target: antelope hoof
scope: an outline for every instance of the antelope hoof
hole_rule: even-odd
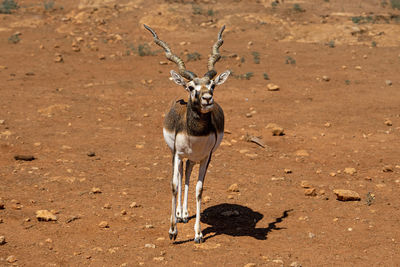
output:
[[[203,243],[204,242],[204,238],[202,236],[200,237],[196,237],[194,240],[195,243],[198,244]]]
[[[178,233],[169,233],[169,239],[172,240],[176,240],[177,234]]]

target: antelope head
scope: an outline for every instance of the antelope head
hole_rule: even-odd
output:
[[[218,35],[218,39],[212,48],[212,52],[207,63],[208,70],[201,79],[194,73],[187,70],[183,61],[177,55],[173,54],[167,43],[159,39],[156,32],[146,25],[143,26],[152,33],[155,43],[164,49],[167,59],[177,64],[179,70],[179,74],[173,70],[170,71],[172,78],[175,83],[184,87],[190,94],[190,100],[195,108],[196,108],[202,113],[207,113],[211,111],[214,105],[213,93],[216,86],[224,83],[230,75],[230,71],[227,70],[214,78],[217,74],[216,70],[214,68],[215,63],[221,58],[219,51],[219,47],[223,44],[222,34],[226,26],[222,27]]]

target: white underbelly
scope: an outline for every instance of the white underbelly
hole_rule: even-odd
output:
[[[169,148],[173,151],[175,146],[176,152],[180,158],[186,158],[190,160],[195,162],[199,162],[204,159],[217,149],[221,142],[223,137],[223,133],[216,134],[217,136],[213,133],[207,136],[189,136],[184,133],[178,133],[175,137],[175,133],[163,129],[164,138]]]

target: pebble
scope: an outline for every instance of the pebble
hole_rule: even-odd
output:
[[[357,173],[356,169],[351,167],[346,168],[344,169],[344,173],[352,175],[356,173]]]
[[[131,208],[136,208],[141,206],[136,203],[138,202],[133,202],[128,206]]]
[[[389,165],[387,165],[383,167],[383,172],[393,172],[393,166]]]
[[[39,221],[57,221],[57,217],[51,212],[47,210],[39,210],[37,211],[36,212],[36,217],[38,220]]]
[[[298,150],[295,152],[296,156],[305,157],[309,156],[309,153],[305,150]]]
[[[6,260],[8,263],[14,263],[18,260],[17,259],[14,255],[11,255],[7,257]]]
[[[93,157],[96,156],[95,152],[90,151],[90,152],[87,153],[88,158],[89,157]]]
[[[91,193],[94,194],[98,194],[102,193],[101,189],[99,188],[94,187],[91,189]]]
[[[101,228],[109,228],[110,227],[107,221],[102,221],[97,225]]]
[[[317,195],[316,190],[315,188],[308,188],[307,190],[306,188],[304,192],[305,196],[315,196]]]
[[[207,202],[211,201],[211,197],[210,196],[206,196],[203,198],[203,202],[205,203],[209,203]]]
[[[357,70],[361,70],[363,68],[360,66],[356,66],[355,69]]]
[[[290,265],[290,267],[302,267],[302,265],[300,263],[296,262],[292,262]]]
[[[386,80],[385,82],[387,86],[391,86],[392,85],[392,81],[390,80]]]
[[[6,241],[5,236],[0,236],[0,245],[2,245],[6,244]]]
[[[311,188],[311,185],[308,181],[304,180],[302,182],[301,180],[300,186],[303,188]]]
[[[106,59],[105,55],[100,55],[98,56],[99,60],[105,60]]]
[[[237,183],[235,183],[231,185],[228,189],[229,192],[239,192],[239,187]]]
[[[5,120],[0,120],[0,125],[4,125],[5,124]]]
[[[145,248],[155,248],[156,247],[155,244],[145,244]]]
[[[384,124],[388,126],[392,126],[393,124],[391,120],[387,119],[384,121]]]
[[[103,209],[111,209],[111,207],[112,207],[110,203],[106,203],[105,205],[104,203]]]
[[[243,266],[245,267],[256,267],[256,264],[254,263],[247,263],[247,264]]]
[[[164,261],[165,258],[163,257],[154,257],[153,260],[155,261],[159,261],[157,262],[161,261]]]
[[[145,227],[147,229],[153,229],[154,227],[154,226],[150,224],[146,224]]]
[[[314,233],[309,232],[308,235],[308,237],[312,239],[313,238],[316,236]]]
[[[63,57],[61,54],[55,54],[55,56],[54,60],[56,63],[60,63],[64,62]]]
[[[272,176],[271,181],[283,181],[286,179],[283,177],[273,177]]]
[[[272,83],[268,83],[270,84],[267,84],[267,87],[268,91],[278,91],[280,89],[279,86]]]
[[[342,201],[357,201],[361,200],[360,195],[356,192],[351,190],[341,189],[337,189],[333,190],[333,192],[337,197],[337,200]]]
[[[280,136],[284,135],[284,129],[280,126],[274,123],[270,123],[264,128],[272,130],[271,131],[273,136]]]
[[[323,78],[322,79],[327,82],[330,81],[330,77],[325,75],[321,77]]]

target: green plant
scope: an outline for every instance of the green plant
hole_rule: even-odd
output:
[[[126,55],[136,54],[143,57],[144,56],[150,56],[154,55],[158,53],[158,51],[152,51],[149,45],[145,43],[146,44],[139,44],[137,47],[137,49],[133,43],[130,43],[127,47]]]
[[[400,0],[392,0],[390,1],[391,3],[391,7],[394,9],[399,9],[400,11]]]
[[[195,53],[191,53],[187,54],[187,62],[192,61],[196,61],[201,59],[201,55],[197,52],[193,52]]]
[[[21,41],[20,40],[20,39],[18,34],[14,34],[12,35],[8,38],[8,42],[11,43],[16,44]]]
[[[285,62],[285,64],[289,64],[293,65],[296,64],[296,60],[289,56],[287,56]]]
[[[252,76],[253,78],[254,74],[253,72],[247,72],[247,73],[236,75],[232,75],[236,78],[241,80],[245,79],[246,80],[250,80]]]
[[[196,4],[192,4],[192,14],[195,15],[201,15],[203,12],[202,7],[201,9],[200,5]]]
[[[332,40],[327,43],[327,44],[330,48],[334,48],[335,46],[335,42],[336,41]]]
[[[350,80],[345,80],[346,85],[350,85]]]
[[[258,52],[254,51],[252,53],[253,57],[253,61],[255,64],[259,64],[260,62],[260,56]]]
[[[272,3],[271,1],[271,6],[272,8],[276,8],[277,7],[279,3],[277,1],[273,1]]]
[[[356,24],[371,23],[371,22],[373,23],[374,22],[374,18],[371,16],[364,17],[362,16],[358,16],[354,17],[351,17],[352,22]]]
[[[43,4],[46,11],[50,11],[54,9],[55,2],[53,1],[44,1]]]
[[[243,63],[245,62],[245,58],[243,57],[241,57],[240,62]]]
[[[266,80],[270,80],[270,79],[267,73],[265,71],[263,74],[263,78]]]
[[[388,4],[389,3],[385,0],[382,0],[380,4],[381,6],[381,7],[385,8]]]
[[[296,12],[305,12],[305,10],[300,6],[301,5],[297,3],[293,5],[293,10]]]
[[[0,5],[0,14],[11,14],[13,10],[15,10],[19,8],[18,4],[13,0],[3,0],[3,1]]]
[[[207,15],[211,17],[213,17],[214,16],[216,12],[212,9],[208,9],[207,11]]]
[[[371,44],[372,47],[376,47],[377,45],[378,44],[374,41],[372,41]]]

